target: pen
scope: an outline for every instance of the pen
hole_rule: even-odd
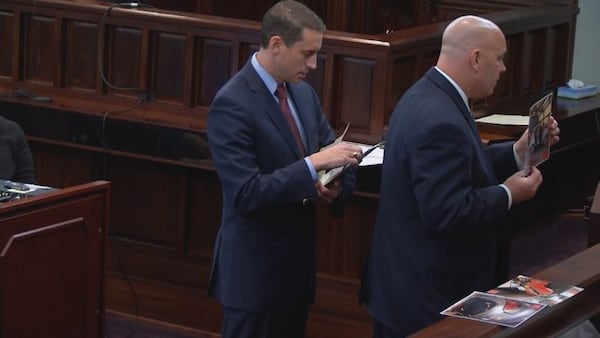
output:
[[[385,140],[381,140],[380,142],[367,149],[363,154],[362,157],[363,158],[367,156],[372,152],[379,147],[383,146],[385,144]]]

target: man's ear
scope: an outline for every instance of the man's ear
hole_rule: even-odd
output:
[[[470,61],[471,67],[477,71],[479,70],[480,66],[480,50],[478,49],[473,49],[470,54]]]
[[[279,52],[280,49],[284,46],[284,42],[283,41],[279,35],[273,35],[269,41],[269,45],[274,51]]]

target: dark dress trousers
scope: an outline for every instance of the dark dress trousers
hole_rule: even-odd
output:
[[[440,311],[475,290],[485,291],[494,285],[497,231],[508,212],[508,198],[506,192],[497,183],[517,170],[512,149],[512,142],[483,147],[473,119],[458,92],[442,74],[432,68],[405,93],[392,113],[385,145],[380,201],[370,255],[364,270],[360,297],[375,320],[403,337],[440,319]]]

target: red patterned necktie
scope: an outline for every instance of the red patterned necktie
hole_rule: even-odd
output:
[[[302,157],[304,157],[305,151],[302,139],[298,130],[298,128],[293,118],[287,99],[287,92],[286,88],[283,83],[278,85],[276,91],[276,95],[279,100],[281,110],[294,136]]]

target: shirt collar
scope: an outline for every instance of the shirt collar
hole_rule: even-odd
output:
[[[271,94],[275,95],[274,94],[278,85],[274,78],[263,68],[260,64],[257,59],[257,52],[256,52],[252,55],[251,62],[251,63],[254,68]]]

